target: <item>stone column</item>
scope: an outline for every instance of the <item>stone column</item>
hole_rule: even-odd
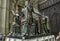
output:
[[[2,20],[1,16],[2,18],[1,13],[1,0],[0,1],[0,34],[1,32],[1,27],[2,29],[1,22],[2,24],[1,20],[2,22],[1,18]]]
[[[5,23],[5,34],[7,35],[9,32],[9,13],[10,15],[9,10],[10,12],[9,8],[10,4],[10,0],[5,1],[7,2],[6,7],[6,12]]]
[[[5,23],[6,19],[5,21],[6,17],[6,2],[7,4],[6,0],[1,0],[1,17],[2,15],[1,19],[2,17],[1,21],[2,19],[1,23],[2,21],[1,25],[2,29],[2,34],[5,34],[5,26],[6,24]]]

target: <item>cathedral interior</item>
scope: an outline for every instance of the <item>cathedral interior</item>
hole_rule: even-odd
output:
[[[0,0],[0,41],[60,41],[60,0]]]

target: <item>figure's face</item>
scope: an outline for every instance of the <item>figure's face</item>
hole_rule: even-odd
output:
[[[25,4],[26,7],[28,5],[28,1],[26,1]]]

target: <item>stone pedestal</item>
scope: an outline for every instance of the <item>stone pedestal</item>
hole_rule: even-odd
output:
[[[49,35],[51,36],[46,36],[33,38],[29,39],[24,39],[12,38],[6,37],[5,41],[55,41],[55,36],[53,35]]]

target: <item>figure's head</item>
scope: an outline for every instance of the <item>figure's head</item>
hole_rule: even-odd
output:
[[[28,1],[25,1],[25,6],[29,5],[28,4]]]

